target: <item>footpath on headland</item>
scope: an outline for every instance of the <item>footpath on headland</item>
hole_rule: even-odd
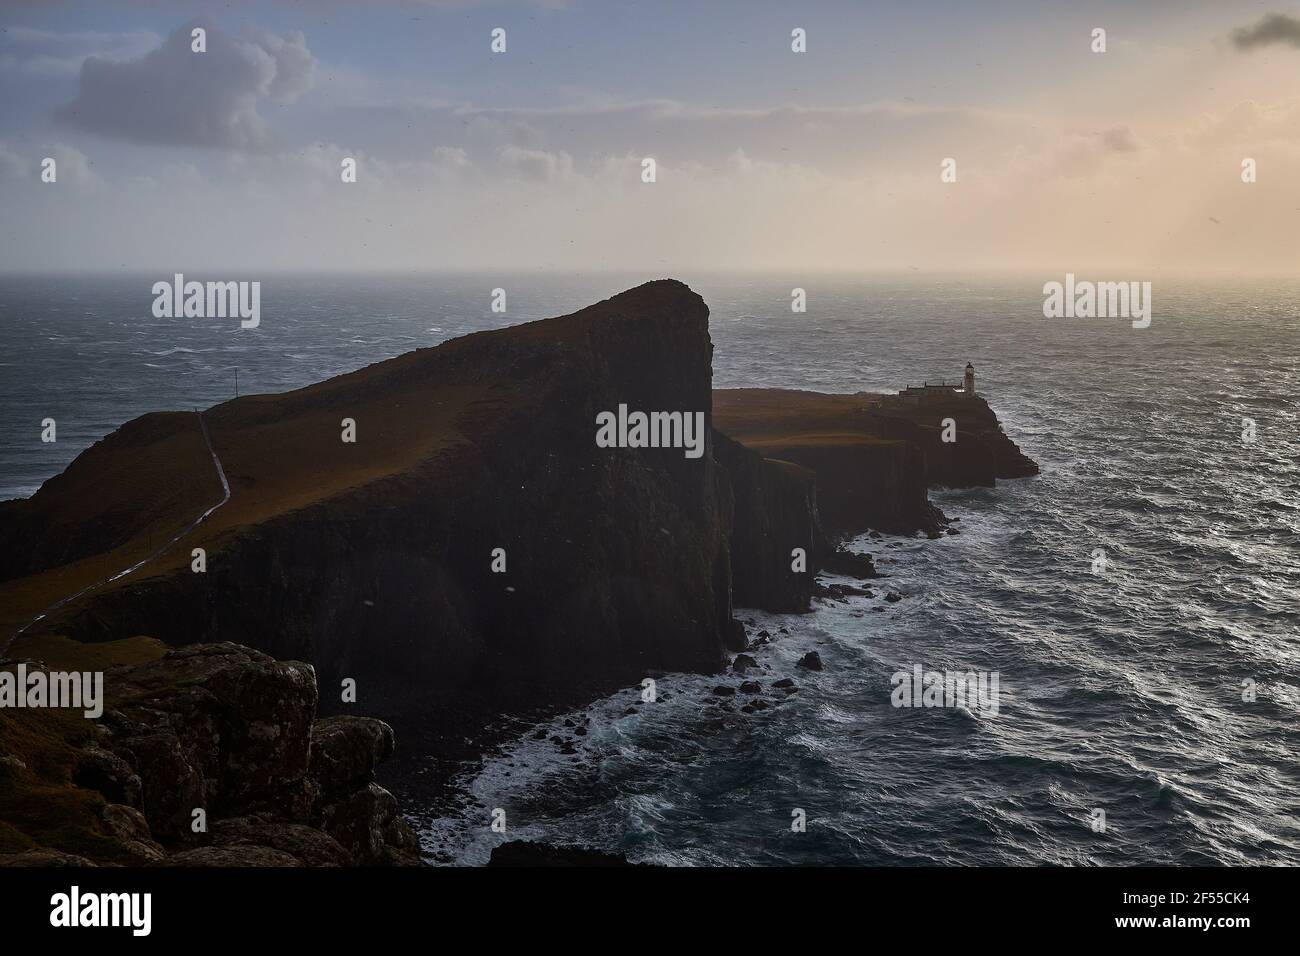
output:
[[[138,570],[168,551],[230,500],[231,490],[222,463],[212,443],[202,411],[195,411],[204,441],[222,488],[222,498],[206,510],[181,530],[138,561],[99,580],[85,586],[50,605],[11,633],[0,647],[0,660],[2,660],[15,640],[31,627],[52,613],[93,591],[127,576]]]

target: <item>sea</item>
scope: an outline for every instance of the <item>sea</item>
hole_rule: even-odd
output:
[[[654,704],[633,686],[509,736],[499,748],[458,768],[453,797],[412,784],[397,789],[431,864],[481,864],[502,841],[528,839],[624,854],[632,862],[672,865],[1300,864],[1300,281],[1155,280],[1151,326],[1138,330],[1126,319],[1045,319],[1042,285],[1064,275],[678,274],[710,304],[715,386],[792,387],[834,392],[891,391],[922,382],[958,381],[967,362],[1008,435],[1042,467],[1041,475],[980,489],[931,492],[960,533],[939,538],[862,536],[848,545],[876,556],[875,598],[818,599],[811,614],[781,615],[738,609],[750,630],[777,638],[753,651],[765,700],[785,700],[751,715],[713,703],[719,676],[657,674]],[[470,332],[570,312],[659,275],[429,274],[263,276],[260,327],[242,330],[237,320],[153,318],[152,275],[0,277],[0,498],[28,496],[91,444],[136,415],[155,410],[204,408],[235,395],[287,390]],[[917,669],[998,675],[997,709],[894,706],[895,675]],[[825,664],[820,672],[795,666],[814,649]],[[806,290],[807,312],[792,312],[792,289]],[[506,312],[491,311],[495,288],[506,289]],[[789,676],[798,690],[785,696],[770,685]],[[57,442],[42,442],[45,419],[55,420]],[[575,741],[567,755],[552,737]]]

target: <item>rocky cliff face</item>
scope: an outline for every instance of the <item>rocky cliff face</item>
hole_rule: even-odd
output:
[[[830,533],[855,534],[869,529],[902,534],[921,532],[935,535],[945,526],[944,515],[928,501],[928,488],[938,486],[961,487],[992,486],[997,479],[1026,477],[1038,473],[1038,467],[1006,436],[990,406],[980,397],[955,396],[916,407],[904,405],[886,396],[867,394],[833,394],[773,389],[718,390],[714,396],[715,424],[718,430],[765,457],[795,462],[814,474],[820,518]],[[945,418],[955,421],[956,442],[942,441]]]
[[[977,395],[929,403],[921,407],[906,409],[886,404],[874,408],[870,414],[873,429],[879,434],[910,442],[924,453],[928,485],[939,487],[993,487],[998,479],[1016,479],[1038,474],[1038,466],[1005,434],[993,410],[983,398]],[[950,418],[955,424],[955,441],[943,442],[943,421]]]
[[[0,737],[0,865],[68,863],[130,863],[142,865],[335,865],[414,864],[419,858],[416,838],[398,814],[395,799],[374,782],[375,768],[394,753],[393,731],[384,721],[362,717],[316,718],[317,690],[314,671],[303,663],[278,661],[240,645],[225,643],[175,649],[156,661],[108,670],[109,706],[102,720],[61,723],[47,711],[4,716]],[[195,832],[196,811],[203,811],[204,828]]]
[[[833,550],[822,528],[817,506],[817,491],[813,473],[797,464],[768,460],[717,432],[714,436],[714,459],[724,471],[734,494],[734,517],[731,544],[734,604],[777,612],[799,612],[808,610],[816,582],[814,574]],[[802,549],[806,558],[803,571],[795,570],[794,549]]]
[[[870,528],[890,533],[936,532],[942,527],[943,515],[929,502],[925,456],[918,444],[903,440],[882,440],[872,437],[846,436],[828,440],[822,436],[793,436],[784,440],[773,439],[760,445],[763,455],[796,463],[815,476],[821,515],[826,527],[837,534],[855,534]]]
[[[362,701],[430,707],[552,700],[565,693],[635,680],[652,670],[716,668],[738,627],[730,615],[732,488],[714,465],[711,420],[711,345],[706,304],[680,282],[653,282],[571,315],[458,339],[285,395],[241,398],[205,412],[208,429],[230,479],[232,499],[188,538],[174,556],[83,597],[34,629],[94,641],[147,633],[176,646],[234,635],[266,652],[313,663],[331,702],[342,678],[356,679]],[[598,448],[595,416],[622,404],[633,410],[704,413],[705,454],[689,459],[681,448]],[[94,477],[84,470],[127,473],[121,461],[154,453],[138,426],[104,442],[60,480],[66,488],[81,488]],[[99,486],[97,520],[107,548],[135,546],[129,515],[112,483]],[[46,522],[74,506],[56,486],[37,503]],[[216,488],[206,454],[191,456],[193,484]],[[207,548],[207,571],[193,574],[188,560],[190,547]],[[340,442],[340,421],[356,421],[356,444]],[[6,584],[9,593],[40,591],[31,577]],[[179,430],[169,421],[156,423],[161,441]],[[120,555],[107,549],[94,560],[111,567]]]

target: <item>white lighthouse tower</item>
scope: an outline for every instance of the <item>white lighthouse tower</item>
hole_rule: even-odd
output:
[[[964,392],[966,397],[972,397],[975,393],[975,372],[972,364],[968,362],[965,368],[964,381]]]

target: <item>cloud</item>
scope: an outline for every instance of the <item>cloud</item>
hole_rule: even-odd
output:
[[[0,181],[20,181],[26,179],[29,174],[29,163],[23,156],[9,149],[4,143],[0,141]]]
[[[1136,152],[1139,148],[1131,130],[1125,125],[1104,130],[1097,134],[1101,144],[1105,149],[1114,152],[1127,153]]]
[[[57,183],[68,183],[87,188],[98,185],[100,180],[93,170],[91,161],[87,155],[74,147],[61,143],[26,144],[19,152],[0,140],[0,182],[21,183],[28,185],[41,185],[42,163],[46,158],[52,158],[56,161]]]
[[[1238,49],[1247,50],[1258,47],[1279,44],[1300,48],[1300,20],[1281,13],[1273,13],[1265,16],[1254,25],[1234,30],[1232,36],[1233,42]]]
[[[416,4],[446,11],[458,11],[468,9],[513,5],[530,6],[552,11],[568,9],[570,0],[413,0]]]
[[[140,57],[159,45],[161,39],[157,34],[146,31],[116,33],[86,32],[58,33],[22,27],[8,27],[0,36],[0,70],[15,71],[37,76],[75,76],[87,58],[96,56],[109,60],[126,60]]]
[[[261,100],[289,104],[311,88],[317,63],[300,31],[281,37],[253,30],[235,38],[202,19],[180,27],[158,48],[135,60],[114,62],[97,56],[83,62],[76,99],[56,111],[56,117],[72,126],[112,138],[143,143],[249,150],[262,150],[271,146],[272,136],[256,107]],[[198,25],[207,30],[207,52],[191,51],[191,30]]]
[[[40,151],[41,157],[51,157],[55,159],[59,182],[70,182],[81,187],[94,187],[101,181],[91,168],[93,164],[87,155],[76,148],[60,143],[45,145]]]
[[[554,182],[569,178],[573,175],[573,159],[569,154],[562,152],[554,153],[546,151],[521,148],[513,145],[502,148],[497,155],[503,168],[529,179],[545,182]]]

